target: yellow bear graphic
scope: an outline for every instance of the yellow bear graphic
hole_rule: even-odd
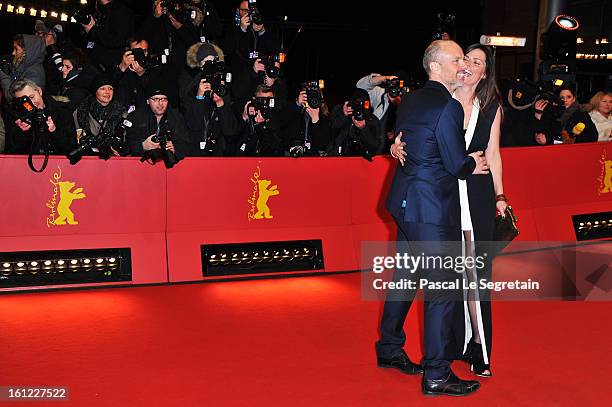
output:
[[[274,217],[270,215],[270,209],[267,204],[269,197],[272,196],[279,195],[280,191],[277,189],[277,185],[272,186],[268,189],[271,183],[271,180],[258,180],[258,187],[259,195],[256,204],[258,211],[254,216],[255,219],[271,219]]]
[[[74,218],[74,213],[69,209],[74,199],[84,199],[87,196],[82,192],[84,188],[78,188],[71,192],[76,183],[67,181],[65,182],[59,182],[60,194],[60,200],[57,207],[58,217],[53,224],[58,225],[65,225],[67,223],[71,225],[76,225],[79,223]]]
[[[612,192],[612,160],[608,160],[606,161],[605,162],[605,174],[603,180],[603,185],[604,187],[601,192],[604,193],[608,193]]]

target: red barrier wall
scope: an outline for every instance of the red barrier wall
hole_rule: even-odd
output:
[[[3,180],[0,185],[0,252],[131,247],[133,278],[133,284],[155,283],[167,281],[165,234],[166,194],[165,170],[159,166],[141,165],[135,159],[118,158],[105,162],[94,157],[86,157],[75,166],[71,166],[65,158],[55,157],[50,159],[46,170],[39,174],[29,170],[25,157],[5,156],[0,158],[0,172]],[[74,215],[74,220],[79,224],[53,224],[62,221],[60,214],[68,202],[62,198],[61,188],[78,195],[67,207]],[[86,196],[79,198],[80,192]]]
[[[134,284],[202,280],[199,246],[203,244],[322,239],[326,271],[358,270],[361,241],[394,239],[396,228],[383,206],[395,163],[387,157],[377,157],[372,163],[360,158],[263,158],[189,158],[168,172],[162,165],[148,166],[133,158],[115,158],[107,162],[87,157],[75,167],[62,158],[52,158],[47,170],[41,175],[28,170],[25,157],[0,157],[0,173],[4,176],[0,188],[0,251],[14,251],[130,247],[132,251]],[[612,183],[612,153],[609,142],[579,145],[502,149],[505,191],[519,219],[520,241],[576,241],[570,215],[612,210],[612,192],[603,192],[607,180]],[[45,205],[53,198],[55,177],[61,169],[61,181],[75,182],[72,192],[81,187],[87,197],[73,201],[71,206],[79,225],[46,225],[52,209]],[[255,219],[261,182],[271,181],[260,189],[274,191],[267,201],[271,219]]]

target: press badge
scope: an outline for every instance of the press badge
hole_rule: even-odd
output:
[[[242,147],[241,145],[240,150],[244,152],[246,149],[246,144],[242,144]]]
[[[305,148],[309,150],[311,149],[311,144],[310,142],[306,142],[305,144]]]
[[[204,142],[200,142],[200,150],[205,150],[206,146],[206,141],[202,141]]]
[[[200,42],[202,43],[206,43],[206,38],[205,36],[201,36],[200,38]]]
[[[254,51],[250,53],[250,59],[257,59],[259,57],[259,53],[256,51]]]
[[[89,43],[88,41],[86,48],[89,49],[93,49],[95,45],[95,43],[90,41]]]
[[[132,122],[126,119],[126,120],[123,121],[123,125],[126,127],[131,128],[132,126]]]

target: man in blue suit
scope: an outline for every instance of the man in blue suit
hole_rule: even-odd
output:
[[[401,133],[406,154],[405,165],[397,167],[388,196],[387,207],[395,219],[398,227],[398,248],[404,246],[414,255],[441,256],[451,254],[445,244],[432,244],[432,242],[456,242],[461,243],[461,214],[457,179],[464,179],[471,173],[486,173],[488,168],[482,152],[467,155],[463,133],[464,114],[461,104],[452,98],[451,94],[460,84],[458,78],[465,69],[464,56],[460,47],[453,41],[439,40],[430,44],[424,54],[423,65],[430,79],[422,89],[409,93],[402,101],[397,113],[396,132]],[[479,382],[458,379],[449,367],[456,355],[452,352],[452,322],[460,292],[451,290],[432,290],[425,288],[424,319],[425,353],[422,367],[411,362],[403,349],[405,343],[404,322],[416,290],[389,291],[383,313],[381,324],[381,337],[376,346],[379,366],[396,368],[407,374],[423,373],[422,392],[428,395],[466,395],[479,389]],[[438,282],[456,281],[457,273],[431,268],[414,272],[395,270],[394,279],[406,278],[417,282],[421,279]]]

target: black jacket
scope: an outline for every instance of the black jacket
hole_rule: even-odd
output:
[[[289,151],[291,147],[298,146],[306,147],[304,155],[318,156],[318,151],[325,151],[331,142],[331,123],[329,117],[320,112],[318,123],[314,124],[305,109],[295,103],[289,103],[285,109],[281,113],[282,133],[281,149],[285,152]]]
[[[45,143],[50,154],[55,155],[64,155],[70,152],[76,145],[76,132],[72,118],[65,106],[51,98],[44,97],[45,109],[47,113],[53,120],[56,127],[56,131],[52,133],[45,131],[44,135],[40,137],[32,152],[35,154],[41,154],[45,152]],[[16,117],[11,117],[7,122],[7,127],[6,154],[29,154],[32,145],[34,133],[32,129],[24,133],[15,123]]]
[[[384,140],[380,131],[380,121],[373,115],[368,113],[365,118],[366,122],[365,128],[359,130],[352,122],[351,117],[345,116],[342,110],[343,104],[336,106],[333,110],[331,116],[331,122],[332,132],[335,132],[334,137],[328,152],[332,156],[358,156],[371,157],[375,155],[380,154],[384,145]]]
[[[149,107],[143,109],[139,109],[129,114],[125,122],[127,130],[126,138],[131,152],[133,156],[143,156],[145,152],[141,143],[150,136],[159,132],[159,126],[155,116]],[[172,133],[172,142],[175,148],[177,158],[181,159],[188,155],[189,149],[189,135],[182,116],[174,108],[168,107],[166,114],[168,122],[168,126]]]
[[[242,125],[236,145],[235,155],[240,156],[278,156],[280,151],[280,122],[277,114],[273,114],[271,119],[263,123],[255,124],[253,120],[241,123]]]
[[[120,62],[123,53],[128,39],[134,32],[134,16],[132,10],[127,7],[120,1],[113,0],[106,5],[98,5],[98,12],[95,16],[96,23],[88,34],[88,42],[93,43],[93,49],[88,44],[89,55],[96,66],[102,65],[106,70],[111,68]]]
[[[227,139],[231,140],[236,138],[240,132],[241,128],[227,101],[220,109],[216,107],[210,98],[203,100],[199,100],[194,98],[186,104],[185,118],[187,126],[190,132],[190,147],[188,155],[195,156],[224,156],[227,146]]]

